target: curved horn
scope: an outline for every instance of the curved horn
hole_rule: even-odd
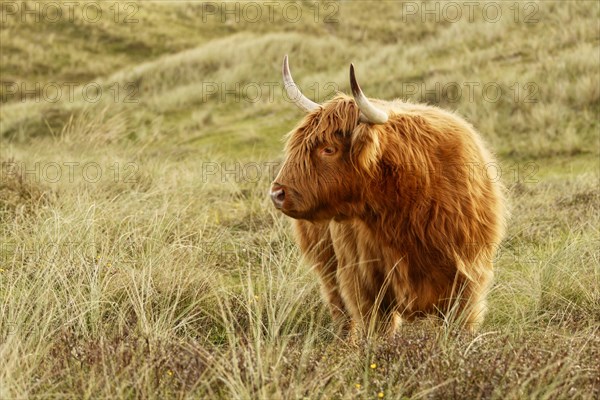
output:
[[[283,70],[282,68],[284,86],[286,90],[288,96],[294,103],[298,107],[306,112],[310,112],[315,110],[321,107],[319,104],[314,102],[303,95],[293,80],[289,69],[288,58],[286,54],[283,61]]]
[[[356,79],[353,64],[350,65],[350,75],[351,89],[356,102],[361,112],[360,120],[364,122],[368,122],[374,124],[382,124],[386,122],[388,118],[388,114],[384,111],[375,107],[366,97],[363,93]]]

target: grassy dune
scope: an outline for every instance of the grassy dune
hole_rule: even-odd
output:
[[[230,398],[253,399],[339,398],[413,398],[591,399],[600,397],[600,141],[599,3],[593,1],[501,3],[501,18],[481,12],[487,3],[477,2],[471,19],[463,2],[459,19],[444,1],[427,3],[438,15],[424,15],[422,2],[339,1],[326,3],[298,2],[303,17],[293,22],[294,10],[276,2],[270,22],[267,5],[261,4],[262,17],[256,23],[251,3],[228,3],[234,14],[225,14],[221,3],[177,2],[115,3],[102,3],[102,17],[95,23],[83,14],[83,3],[55,22],[20,14],[20,7],[43,7],[49,3],[3,3],[0,36],[0,162],[0,399],[73,398]],[[288,219],[274,211],[265,194],[282,155],[283,137],[303,115],[282,96],[280,62],[289,53],[294,76],[308,96],[323,102],[338,90],[348,92],[348,65],[354,61],[362,87],[370,97],[420,100],[458,111],[474,124],[501,162],[489,170],[507,185],[512,217],[496,263],[496,278],[489,299],[491,309],[480,333],[474,336],[429,320],[405,325],[393,341],[374,338],[354,348],[336,338],[314,274],[293,243]],[[62,95],[54,102],[53,87],[62,87]],[[66,83],[77,83],[70,97]]]

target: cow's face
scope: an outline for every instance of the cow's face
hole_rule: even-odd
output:
[[[361,190],[352,155],[351,132],[336,131],[331,135],[315,135],[320,137],[314,141],[306,140],[304,129],[298,129],[292,133],[289,140],[284,163],[271,188],[271,197],[275,206],[288,216],[295,218],[311,220],[324,220],[351,214],[352,210],[360,199]]]
[[[309,113],[298,127],[290,134],[286,147],[286,158],[278,175],[273,183],[270,194],[274,206],[290,217],[314,221],[335,218],[339,219],[353,216],[361,210],[362,194],[367,185],[368,179],[374,177],[381,152],[379,139],[382,135],[382,127],[388,119],[388,113],[372,105],[362,92],[355,78],[353,65],[351,66],[350,77],[354,98],[342,94],[322,105],[315,103],[304,96],[296,86],[291,76],[286,55],[283,66],[283,77],[288,96],[300,108]]]

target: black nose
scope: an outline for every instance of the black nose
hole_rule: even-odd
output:
[[[285,199],[285,192],[283,188],[281,187],[275,187],[271,189],[270,195],[272,200],[276,208],[279,209],[281,208]]]

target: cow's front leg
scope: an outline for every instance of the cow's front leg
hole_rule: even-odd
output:
[[[301,220],[295,220],[294,223],[296,238],[303,253],[307,260],[312,264],[320,279],[322,295],[327,303],[338,335],[345,337],[349,330],[349,319],[347,311],[341,296],[337,279],[337,268],[338,262],[334,250],[328,225],[328,223],[317,224]]]
[[[351,262],[344,256],[340,254],[337,274],[341,295],[352,319],[352,326],[350,338],[352,342],[356,342],[359,338],[379,333],[388,325],[387,316],[392,314],[385,311],[381,303],[386,301],[379,294],[379,287],[378,283],[374,281],[375,276],[360,270],[365,266],[358,265],[354,262]]]
[[[380,313],[377,301],[380,284],[379,278],[371,269],[370,261],[361,260],[357,240],[357,233],[351,223],[342,223],[332,222],[330,225],[331,235],[338,263],[336,271],[339,290],[345,306],[352,320],[351,329],[351,340],[354,341],[374,329]]]

